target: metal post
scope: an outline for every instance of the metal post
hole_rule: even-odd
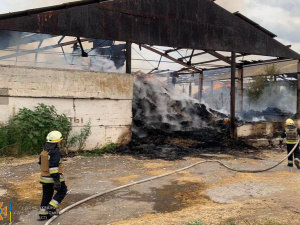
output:
[[[202,71],[199,75],[199,79],[198,92],[198,99],[200,103],[202,99],[203,89],[203,73]]]
[[[236,54],[237,53],[233,52],[231,54],[231,97],[230,114],[230,132],[231,138],[236,138],[235,125],[235,78],[236,60]]]
[[[243,68],[239,68],[238,71],[238,97],[237,110],[240,114],[243,110]]]
[[[300,59],[297,64],[297,118],[300,119]]]
[[[19,45],[17,45],[16,54],[15,66],[16,64],[17,66],[18,61],[19,49]]]
[[[211,81],[210,90],[210,96],[212,99],[213,95],[213,91],[214,85],[213,81]]]
[[[167,86],[170,87],[170,74],[168,74],[167,79]]]
[[[131,56],[131,49],[132,43],[130,42],[126,42],[126,73],[132,74],[131,73],[131,61],[132,57]]]
[[[189,83],[189,97],[193,96],[192,95],[192,83]]]

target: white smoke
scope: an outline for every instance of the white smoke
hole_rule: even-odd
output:
[[[159,128],[161,125],[172,126],[167,130],[174,131],[196,128],[206,127],[207,123],[203,120],[202,116],[206,113],[212,115],[205,109],[200,109],[201,106],[198,101],[184,94],[177,94],[167,87],[164,84],[154,77],[148,78],[143,78],[137,77],[135,81],[133,106],[134,110],[134,120],[140,120],[149,126],[147,127],[154,127]]]
[[[260,117],[255,117],[251,120],[254,122],[263,121],[265,121],[265,120],[264,116]]]

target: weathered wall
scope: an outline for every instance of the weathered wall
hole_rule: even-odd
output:
[[[276,132],[282,132],[282,130],[284,126],[284,122],[256,122],[258,123],[253,123],[245,124],[241,126],[237,127],[237,133],[238,137],[263,137],[261,136],[268,137],[272,137],[275,131]]]
[[[248,123],[237,127],[237,133],[238,137],[244,138],[245,137],[273,137],[274,133],[279,133],[278,137],[280,136],[285,126],[285,122],[257,122],[253,123]],[[295,123],[298,128],[300,128],[300,120],[295,120]]]
[[[74,132],[78,131],[91,119],[92,135],[88,138],[86,148],[90,150],[97,146],[101,146],[110,142],[119,143],[129,143],[131,136],[132,112],[133,84],[133,75],[116,73],[102,73],[55,69],[33,68],[8,66],[0,66],[0,121],[5,122],[22,107],[33,109],[39,103],[44,103],[47,105],[54,105],[57,109],[58,113],[65,113],[72,123]]]

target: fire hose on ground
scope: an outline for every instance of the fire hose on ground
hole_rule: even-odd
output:
[[[280,161],[274,165],[265,169],[255,170],[241,170],[232,168],[228,166],[222,162],[218,160],[207,160],[201,161],[180,169],[164,174],[148,178],[138,181],[125,185],[117,187],[107,191],[93,195],[77,202],[67,207],[60,211],[60,215],[81,204],[98,197],[102,196],[106,194],[126,188],[139,184],[143,183],[157,179],[171,175],[191,168],[204,163],[217,163],[226,168],[229,170],[241,173],[256,173],[265,172],[274,168],[278,166],[282,163],[291,155],[292,155],[299,143],[300,139],[299,139],[292,150],[291,150],[287,156],[286,156]],[[54,216],[48,220],[44,225],[48,225],[55,220],[58,216]]]

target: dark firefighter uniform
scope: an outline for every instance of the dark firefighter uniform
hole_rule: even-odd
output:
[[[41,166],[41,173],[40,182],[43,187],[43,194],[41,202],[41,207],[39,213],[39,220],[43,220],[48,219],[54,214],[58,214],[57,209],[62,201],[66,195],[67,191],[67,187],[65,183],[65,180],[62,173],[63,173],[62,162],[59,148],[57,143],[50,143],[46,142],[44,149],[41,153],[39,163]],[[55,190],[58,192],[53,196]]]
[[[284,130],[281,136],[280,143],[281,145],[282,143],[284,138],[286,138],[287,150],[287,154],[289,154],[294,147],[297,142],[300,135],[300,130],[296,128],[297,127],[293,124],[289,125],[287,125],[287,126]],[[293,167],[293,161],[299,170],[300,168],[300,160],[299,144],[298,144],[293,154],[291,154],[288,158],[288,166]]]

